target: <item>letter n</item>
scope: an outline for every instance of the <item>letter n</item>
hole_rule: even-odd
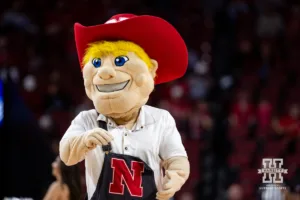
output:
[[[122,195],[124,194],[124,183],[125,183],[131,196],[140,197],[144,196],[143,195],[142,178],[142,174],[144,171],[144,166],[143,162],[131,161],[131,172],[130,170],[123,159],[120,159],[112,158],[111,162],[111,166],[113,170],[113,172],[112,183],[110,183],[109,192],[113,194],[117,194]]]

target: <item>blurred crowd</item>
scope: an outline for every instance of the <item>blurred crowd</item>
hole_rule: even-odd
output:
[[[189,67],[185,76],[174,82],[157,86],[148,103],[167,110],[174,116],[188,153],[191,164],[191,177],[177,197],[182,200],[201,199],[233,200],[252,199],[275,199],[258,190],[261,183],[261,175],[257,174],[257,169],[261,168],[262,158],[284,158],[284,166],[288,171],[284,181],[287,190],[278,192],[288,199],[300,199],[300,68],[298,64],[300,56],[300,1],[294,0],[189,0],[184,2],[179,0],[129,0],[125,1],[117,0],[54,0],[15,0],[0,2],[0,75],[4,81],[8,75],[17,85],[23,99],[33,113],[50,145],[54,154],[58,155],[58,143],[73,118],[82,110],[93,109],[92,102],[86,97],[76,52],[73,34],[73,25],[75,21],[87,25],[103,23],[114,14],[121,13],[149,14],[163,17],[174,25],[186,41],[189,52]]]

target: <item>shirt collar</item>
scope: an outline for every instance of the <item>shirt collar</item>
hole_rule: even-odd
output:
[[[137,131],[144,128],[144,127],[149,125],[155,123],[155,120],[153,116],[146,108],[145,110],[145,106],[142,106],[138,117],[137,121],[133,127],[132,130]],[[104,121],[108,123],[110,125],[114,127],[117,127],[116,123],[110,118],[108,118],[102,114],[100,112],[96,120]]]

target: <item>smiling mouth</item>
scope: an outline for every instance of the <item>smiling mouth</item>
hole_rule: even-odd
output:
[[[129,82],[129,80],[124,82],[113,84],[109,84],[99,85],[95,85],[98,91],[101,92],[105,92],[105,93],[118,91],[122,90],[126,87]]]

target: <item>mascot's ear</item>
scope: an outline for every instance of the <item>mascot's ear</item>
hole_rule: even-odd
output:
[[[153,78],[155,78],[157,69],[158,67],[158,62],[156,60],[152,59],[151,58],[151,63],[152,65],[150,69],[150,72]]]

